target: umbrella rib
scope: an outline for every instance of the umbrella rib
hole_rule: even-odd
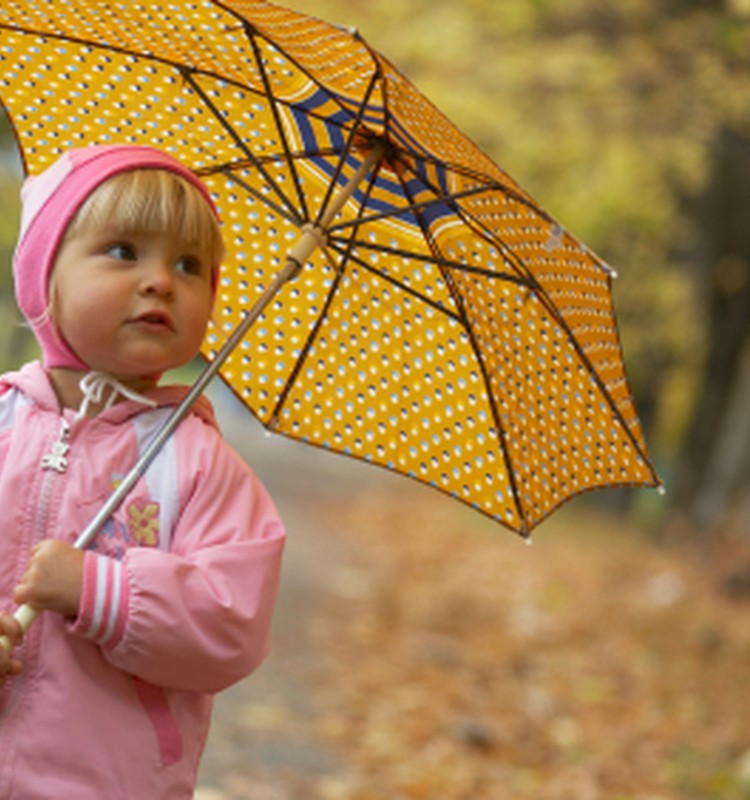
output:
[[[495,279],[505,281],[531,289],[533,287],[527,279],[514,273],[504,272],[499,272],[488,269],[450,260],[440,256],[426,254],[399,248],[394,248],[374,243],[357,240],[356,247],[373,252],[382,253],[387,256],[395,256],[462,272],[480,275],[489,279]],[[335,243],[344,242],[348,240],[339,240],[335,237],[330,237],[330,242]]]
[[[294,208],[291,214],[288,210],[272,201],[259,190],[254,188],[243,179],[235,174],[232,170],[232,165],[222,165],[220,168],[196,171],[198,175],[202,176],[219,172],[223,174],[231,180],[241,186],[243,190],[260,201],[265,207],[273,211],[296,226],[300,227],[304,224]]]
[[[380,76],[379,70],[375,70],[373,74],[348,134],[343,151],[339,155],[333,176],[329,181],[325,196],[318,212],[316,224],[320,224],[330,201],[346,161],[352,151],[356,136],[358,135],[367,105]],[[368,190],[368,197],[372,189]],[[330,225],[329,230],[334,227]],[[336,151],[332,149],[332,153]]]
[[[184,121],[179,101],[191,94],[210,135],[226,143],[227,154],[195,173],[217,176],[216,184],[235,185],[269,212],[302,229],[299,259],[289,256],[286,264],[316,270],[321,262],[322,309],[304,324],[293,365],[273,406],[269,427],[277,427],[291,400],[326,367],[321,359],[337,349],[329,341],[329,329],[337,326],[341,302],[374,302],[393,292],[409,305],[438,312],[473,352],[487,393],[486,399],[507,470],[506,521],[513,501],[523,536],[556,506],[537,519],[526,495],[526,481],[514,473],[515,441],[500,395],[498,374],[492,360],[492,328],[485,334],[474,298],[494,287],[518,297],[518,309],[544,315],[574,357],[591,415],[602,420],[600,433],[621,447],[629,440],[655,482],[659,482],[628,406],[626,376],[616,368],[622,348],[610,296],[612,273],[604,262],[561,228],[507,173],[459,146],[450,147],[448,126],[432,139],[409,123],[420,108],[405,90],[403,104],[388,61],[355,34],[374,62],[364,65],[365,52],[347,55],[372,75],[357,74],[357,88],[351,93],[334,79],[350,65],[324,56],[331,34],[318,40],[319,30],[258,12],[267,4],[209,0],[203,10],[220,9],[227,15],[206,14],[208,26],[193,27],[173,48],[166,43],[169,32],[149,20],[127,19],[118,27],[115,13],[103,5],[103,26],[92,24],[94,11],[81,5],[79,22],[39,12],[39,25],[57,28],[49,33],[16,24],[0,23],[0,30],[19,31],[18,45],[55,48],[55,42],[72,43],[68,50],[83,60],[104,58],[150,81],[143,71],[170,82],[174,91],[152,100],[165,126]],[[261,118],[268,134],[254,155],[253,143],[240,137],[245,113]],[[211,144],[197,129],[177,143],[211,155]],[[588,339],[577,319],[580,313],[596,313],[601,334]],[[83,39],[76,32],[106,39],[118,29],[133,48]],[[224,111],[216,99],[226,88],[242,101]],[[336,188],[354,170],[356,193],[336,195]],[[117,80],[102,75],[102,99],[118,94]],[[210,37],[236,31],[237,52]],[[373,293],[359,299],[357,281],[370,274]],[[222,76],[224,57],[239,56],[242,65]],[[95,139],[104,133],[104,116],[87,134]],[[571,279],[571,300],[556,278]],[[309,60],[298,36],[311,38]],[[148,124],[130,138],[149,139]],[[322,251],[314,263],[307,263],[314,246]],[[321,207],[310,190],[320,184]],[[352,49],[348,36],[333,43]],[[21,155],[34,168],[33,150]],[[13,121],[18,136],[27,121]],[[590,284],[593,300],[586,299],[586,283]],[[444,148],[451,161],[439,158]],[[180,99],[179,78],[186,94]],[[373,241],[362,240],[372,230]]]
[[[659,482],[658,477],[636,436],[627,423],[621,411],[603,380],[595,368],[591,360],[580,344],[567,322],[541,286],[537,291],[540,300],[551,315],[566,333],[572,346],[577,353],[582,363],[589,375],[595,382],[610,408],[611,411],[620,424],[634,448],[650,472],[655,482]],[[617,347],[621,352],[617,322],[613,317],[613,324],[616,333]],[[612,279],[608,276],[608,281],[611,286]]]
[[[528,536],[529,529],[507,442],[507,435],[502,425],[498,408],[491,391],[487,391],[487,395],[494,422],[498,433],[499,442],[506,467],[508,481],[520,522],[520,531],[522,536]],[[465,310],[465,305],[460,294],[456,289],[452,275],[444,272],[444,278],[458,310],[460,321],[468,338],[486,387],[490,387],[491,383],[476,337]],[[422,217],[421,209],[416,209],[415,215],[426,242],[437,258],[441,258],[440,252]],[[404,194],[413,202],[413,198],[402,174],[397,173],[398,179],[401,183]]]
[[[340,283],[343,278],[343,270],[337,270],[329,292],[323,307],[316,319],[312,329],[307,337],[304,345],[301,349],[296,361],[280,393],[266,426],[271,430],[275,429],[278,423],[279,415],[298,376],[323,323],[326,317]]]
[[[361,266],[372,274],[376,275],[445,315],[450,317],[460,322],[459,316],[449,309],[405,284],[394,277],[372,266],[354,253],[354,247],[363,244],[355,239],[358,226],[350,226],[352,230],[351,236],[345,240],[328,240],[331,247],[342,255],[342,264],[353,261]],[[374,171],[363,199],[358,210],[358,219],[364,220],[363,212],[368,202],[378,178],[378,174],[382,164],[378,164]]]
[[[266,95],[271,100],[269,104],[289,168],[303,215],[306,221],[310,219],[305,196],[292,154],[277,104],[278,100],[272,88],[256,37],[256,32],[249,22],[244,21],[244,30],[253,51]]]
[[[232,175],[231,177],[243,186],[248,192],[273,208],[279,213],[296,224],[301,225],[303,221],[294,205],[265,168],[264,163],[256,157],[237,133],[198,83],[193,79],[192,74],[196,71],[177,67],[190,87],[196,92],[206,105],[212,114],[246,156],[248,162],[254,166],[266,180],[268,184],[286,207],[291,210],[291,214],[284,211],[270,201],[257,190],[254,190],[244,182]],[[209,169],[198,172],[202,174],[209,174],[219,171],[226,174],[230,168],[227,164],[218,169]]]
[[[189,67],[184,64],[153,52],[146,51],[142,52],[109,42],[105,43],[66,33],[59,33],[52,31],[42,31],[16,24],[0,23],[0,29],[35,37],[41,37],[83,46],[96,50],[102,50],[137,59],[146,59],[174,69],[183,75],[187,72],[215,79],[253,94],[264,96],[259,90],[230,76],[210,70],[197,67]],[[292,57],[279,47],[278,49],[302,72],[313,82],[320,86],[318,81]],[[305,108],[305,113],[317,119],[339,127],[345,127],[340,123],[330,120],[326,116]],[[223,4],[215,1],[215,4],[242,21],[243,27],[249,23]],[[282,98],[274,97],[277,104],[295,108],[295,104]],[[339,103],[335,96],[329,94],[329,98],[334,102],[346,113],[351,115],[351,111]],[[265,38],[262,34],[256,33],[261,38]]]
[[[509,266],[516,266],[522,274],[527,275],[527,280],[524,284],[542,303],[550,315],[564,331],[586,370],[595,382],[614,415],[621,425],[631,443],[656,480],[655,472],[636,437],[590,359],[571,329],[568,323],[540,283],[531,272],[507,245],[470,214],[453,202],[449,196],[446,201],[470,229],[487,241],[496,244]],[[411,171],[412,175],[423,182],[432,192],[439,192],[436,187]],[[532,206],[533,210],[541,215],[548,221],[554,221],[542,210]],[[612,279],[610,270],[603,269],[610,284]],[[520,509],[520,500],[513,483],[512,487]],[[407,190],[403,177],[399,176],[405,191]],[[587,255],[596,261],[595,257],[586,250]],[[496,415],[500,431],[499,419]]]
[[[472,216],[456,205],[451,204],[455,212],[476,235],[482,236],[486,240],[497,244],[507,263],[511,266],[517,265],[519,271],[528,276],[525,284],[544,306],[549,314],[565,332],[571,344],[589,375],[593,378],[613,414],[619,422],[631,443],[656,480],[655,472],[635,435],[628,424],[602,379],[565,318],[542,286],[531,272],[515,254],[496,236]],[[602,268],[611,289],[612,275],[610,271]],[[437,188],[425,181],[424,184],[437,193]],[[586,254],[596,262],[596,258],[586,250]],[[513,259],[508,258],[507,255],[513,255]],[[546,219],[551,219],[544,213]],[[612,321],[616,328],[617,323]]]
[[[441,313],[454,319],[459,322],[463,322],[461,316],[438,302],[430,298],[391,275],[370,265],[363,259],[354,253],[349,251],[346,247],[341,247],[338,242],[332,242],[331,245],[334,250],[344,256],[347,261],[353,261],[371,273],[379,277],[426,304],[432,307]]]
[[[223,81],[251,93],[262,95],[258,90],[228,76],[196,67],[190,67],[152,52],[139,52],[111,43],[104,44],[78,36],[52,32],[41,32],[19,25],[0,24],[0,28],[24,34],[66,41],[95,49],[110,51],[134,58],[144,58],[164,65],[177,71],[183,78],[200,96],[216,119],[239,146],[250,162],[260,170],[282,200],[297,215],[297,210],[262,166],[264,160],[279,159],[278,155],[262,159],[254,156],[192,76],[201,75]],[[305,198],[300,186],[297,172],[292,166],[295,160],[325,154],[322,150],[315,153],[294,153],[290,149],[278,116],[277,106],[296,107],[295,103],[273,95],[268,82],[268,78],[257,51],[257,44],[253,37],[266,38],[240,16],[222,3],[217,2],[226,12],[237,18],[248,33],[256,57],[263,82],[272,101],[271,105],[284,148],[284,157],[290,165],[303,209],[305,208]],[[428,154],[414,154],[390,144],[394,153],[407,153],[431,163],[458,171],[465,176],[482,180],[486,177],[458,165],[450,165]],[[517,200],[538,211],[525,197],[504,184],[497,182],[474,190],[468,190],[467,194],[498,188],[512,196]],[[353,122],[342,123],[309,109],[304,109],[307,115],[345,130]],[[316,85],[320,85],[313,75],[278,45],[273,45]],[[356,117],[329,92],[321,87],[331,101],[336,104],[359,123],[366,108],[362,105]],[[363,38],[358,38],[371,54],[376,64],[380,64],[375,53]],[[368,97],[372,91],[378,71],[368,90]],[[387,120],[390,116],[387,106],[384,111]],[[332,154],[337,151],[332,148],[327,153]],[[371,219],[378,219],[374,214]],[[305,220],[309,218],[305,212]]]
[[[529,204],[523,197],[514,192],[503,184],[497,182],[487,183],[481,186],[451,194],[442,193],[430,183],[423,182],[436,196],[426,201],[413,202],[390,211],[375,213],[363,218],[363,222],[375,222],[382,219],[397,218],[402,214],[409,211],[416,212],[443,203],[451,206],[453,211],[474,233],[497,248],[502,259],[513,269],[526,276],[516,282],[536,289],[539,285],[533,276],[505,243],[473,218],[454,201],[496,190],[509,194],[514,199],[527,205],[542,215],[545,220],[555,222],[547,214]],[[331,230],[340,230],[351,226],[351,222],[344,221],[331,227]],[[410,170],[416,179],[423,180],[417,174]],[[436,159],[433,163],[447,166]],[[444,266],[452,266],[447,261]],[[398,151],[400,156],[405,151]],[[402,188],[406,188],[402,180]],[[469,269],[462,265],[462,269]]]
[[[535,278],[525,265],[501,239],[467,212],[455,201],[462,198],[465,194],[444,195],[440,189],[415,172],[406,161],[402,161],[404,168],[408,172],[439,199],[445,202],[462,222],[476,235],[498,248],[499,253],[510,268],[516,269],[527,278],[526,284],[532,289],[536,289],[538,284]],[[487,191],[495,189],[510,195],[517,200],[521,200],[520,196],[502,184],[497,184],[485,187]],[[407,192],[407,186],[401,174],[400,179],[405,192]],[[439,165],[442,163],[436,160],[435,163]],[[539,209],[533,208],[537,213]],[[548,219],[547,215],[543,215]]]
[[[487,185],[471,189],[453,194],[439,194],[435,197],[428,200],[417,202],[411,202],[407,205],[395,206],[393,210],[374,213],[368,215],[362,219],[362,223],[376,222],[382,219],[386,219],[401,216],[404,212],[422,210],[449,200],[473,196],[495,189],[502,189],[502,186]],[[355,224],[353,221],[344,221],[335,225],[331,226],[331,230],[338,230],[347,228]]]
[[[214,4],[228,14],[238,20],[237,30],[241,28],[250,33],[255,37],[260,38],[266,41],[282,54],[302,73],[314,84],[325,93],[328,99],[336,104],[340,110],[353,117],[350,110],[326,87],[322,85],[321,81],[307,68],[281,46],[263,33],[237,11],[224,2],[217,0],[211,0]],[[313,116],[323,121],[329,122],[328,116],[320,115],[309,109],[304,109],[306,114]],[[275,98],[279,104],[295,107],[294,103],[279,98]],[[368,45],[359,35],[355,34],[369,52],[372,52]]]
[[[46,38],[81,45],[92,49],[109,51],[134,58],[144,58],[174,69],[204,101],[214,117],[230,135],[249,160],[264,176],[283,203],[291,209],[296,224],[301,224],[301,219],[294,205],[286,196],[272,177],[265,170],[261,161],[255,157],[225,119],[192,76],[198,74],[225,81],[246,91],[257,93],[252,87],[210,71],[187,67],[177,62],[151,52],[142,53],[110,43],[104,44],[81,37],[49,31],[42,32],[23,26],[0,23],[0,29],[6,30],[32,36],[42,36]],[[288,160],[291,165],[293,160],[290,155]]]
[[[413,203],[403,208],[404,211],[420,208],[425,208],[431,205],[474,196],[493,191],[499,191],[514,201],[524,205],[538,214],[547,222],[553,223],[556,221],[551,216],[513,188],[504,183],[479,172],[429,156],[418,155],[406,149],[391,145],[390,151],[392,160],[398,159],[411,174],[433,192],[435,196],[428,200]],[[455,173],[465,178],[480,182],[480,185],[454,193],[444,193],[439,189],[414,172],[410,167],[407,156],[420,159],[432,165]],[[392,212],[384,212],[366,217],[363,221],[373,221],[385,216],[389,216]],[[348,223],[343,223],[338,227],[345,227]],[[310,154],[300,154],[303,157]]]
[[[345,252],[341,261],[335,270],[336,274],[321,312],[316,319],[315,323],[302,348],[294,366],[279,396],[269,420],[269,427],[273,428],[278,420],[278,416],[305,361],[326,317],[346,270],[346,264],[349,259],[349,253]],[[375,182],[379,167],[376,167],[365,191],[365,197],[359,208],[360,215],[369,197]]]

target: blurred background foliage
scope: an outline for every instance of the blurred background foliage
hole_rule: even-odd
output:
[[[706,533],[728,526],[750,528],[750,65],[750,0],[461,0],[291,0],[293,8],[359,30],[366,40],[405,73],[432,101],[563,224],[618,270],[615,295],[628,371],[653,455],[670,493],[658,509],[676,529]],[[11,131],[2,123],[0,144],[0,257],[7,266],[0,274],[0,368],[16,367],[34,353],[34,344],[19,322],[12,297],[10,262],[17,227],[20,172]],[[644,493],[608,493],[623,507]],[[666,518],[658,513],[660,530]]]

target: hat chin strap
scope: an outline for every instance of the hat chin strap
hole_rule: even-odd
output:
[[[80,380],[79,385],[83,397],[75,419],[81,419],[86,417],[91,406],[104,402],[105,391],[109,390],[109,395],[104,403],[102,410],[110,408],[120,396],[153,408],[157,406],[157,402],[129,388],[113,376],[105,372],[95,370],[88,373]]]

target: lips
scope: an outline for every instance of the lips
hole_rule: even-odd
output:
[[[167,312],[160,310],[148,310],[130,319],[131,324],[155,330],[156,331],[161,330],[174,331],[175,327],[172,318]]]

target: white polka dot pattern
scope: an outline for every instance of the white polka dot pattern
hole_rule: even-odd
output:
[[[0,98],[11,117],[28,171],[38,173],[68,147],[111,142],[149,144],[171,152],[204,178],[220,208],[229,255],[220,280],[216,314],[202,349],[209,360],[283,264],[303,225],[317,221],[331,194],[345,184],[376,141],[385,143],[386,155],[334,219],[325,246],[275,298],[221,370],[222,377],[268,428],[404,473],[441,489],[524,534],[568,498],[596,486],[657,485],[625,376],[610,293],[611,270],[551,218],[385,60],[355,34],[266,2],[112,2],[89,0],[5,0],[0,15]]]

